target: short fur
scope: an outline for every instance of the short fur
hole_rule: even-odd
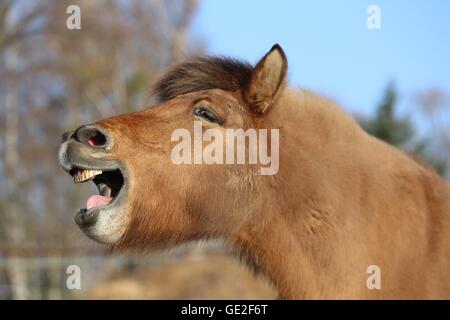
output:
[[[367,134],[341,109],[332,102],[309,91],[287,88],[285,79],[287,63],[281,48],[276,46],[253,68],[247,64],[221,58],[202,58],[179,65],[162,78],[155,88],[162,104],[141,112],[106,119],[95,124],[111,135],[115,144],[108,157],[120,159],[126,167],[129,175],[127,210],[121,213],[127,222],[126,230],[116,247],[126,249],[169,248],[183,242],[209,238],[221,238],[237,246],[249,262],[271,279],[278,289],[281,298],[297,299],[301,298],[362,299],[384,298],[405,299],[431,298],[450,299],[450,184],[397,149]],[[171,162],[171,133],[179,127],[192,131],[194,106],[199,104],[211,107],[223,120],[222,128],[275,128],[280,130],[280,170],[275,176],[260,176],[255,165],[176,165]],[[381,267],[381,290],[369,290],[366,284],[370,264]]]

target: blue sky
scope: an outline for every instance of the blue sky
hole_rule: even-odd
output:
[[[281,1],[232,0],[224,1],[202,0],[194,24],[194,33],[205,40],[208,53],[226,55],[243,58],[255,63],[274,43],[280,43],[288,56],[290,84],[310,88],[335,99],[348,110],[356,113],[369,114],[380,99],[383,91],[389,81],[394,80],[400,93],[400,109],[404,114],[411,105],[411,95],[418,90],[434,87],[450,92],[450,1],[438,0],[423,0],[357,1],[353,0],[331,1],[318,0],[302,1]],[[366,26],[367,15],[366,10],[373,3],[381,8],[381,30],[368,30]]]

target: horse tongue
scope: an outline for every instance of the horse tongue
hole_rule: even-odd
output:
[[[87,209],[89,209],[95,207],[99,207],[104,206],[108,204],[112,201],[113,198],[99,195],[92,195],[87,201],[87,205],[86,203]]]

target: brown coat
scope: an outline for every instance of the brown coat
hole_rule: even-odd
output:
[[[122,223],[107,232],[117,232],[119,240],[112,242],[118,249],[154,249],[169,248],[183,242],[209,238],[221,238],[235,246],[250,265],[267,275],[277,287],[281,298],[295,299],[388,298],[450,298],[450,184],[426,167],[399,150],[367,134],[343,111],[332,102],[307,90],[298,90],[286,87],[287,60],[282,49],[275,45],[255,67],[237,61],[218,58],[201,58],[176,66],[156,85],[156,93],[160,99],[160,105],[141,112],[105,119],[94,125],[112,137],[113,147],[101,155],[106,159],[118,159],[126,170],[127,198],[120,211]],[[276,128],[280,130],[280,171],[274,176],[262,176],[252,165],[174,165],[169,156],[174,143],[169,140],[174,129],[183,128],[192,131],[193,116],[192,111],[199,104],[211,109],[218,116],[218,128]],[[381,289],[368,289],[366,283],[369,275],[366,268],[375,264],[381,269]],[[206,128],[214,125],[200,118]]]

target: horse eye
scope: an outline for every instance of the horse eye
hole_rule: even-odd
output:
[[[194,115],[199,117],[211,123],[218,124],[219,124],[219,120],[217,116],[214,112],[207,108],[203,107],[196,107],[194,110]]]

